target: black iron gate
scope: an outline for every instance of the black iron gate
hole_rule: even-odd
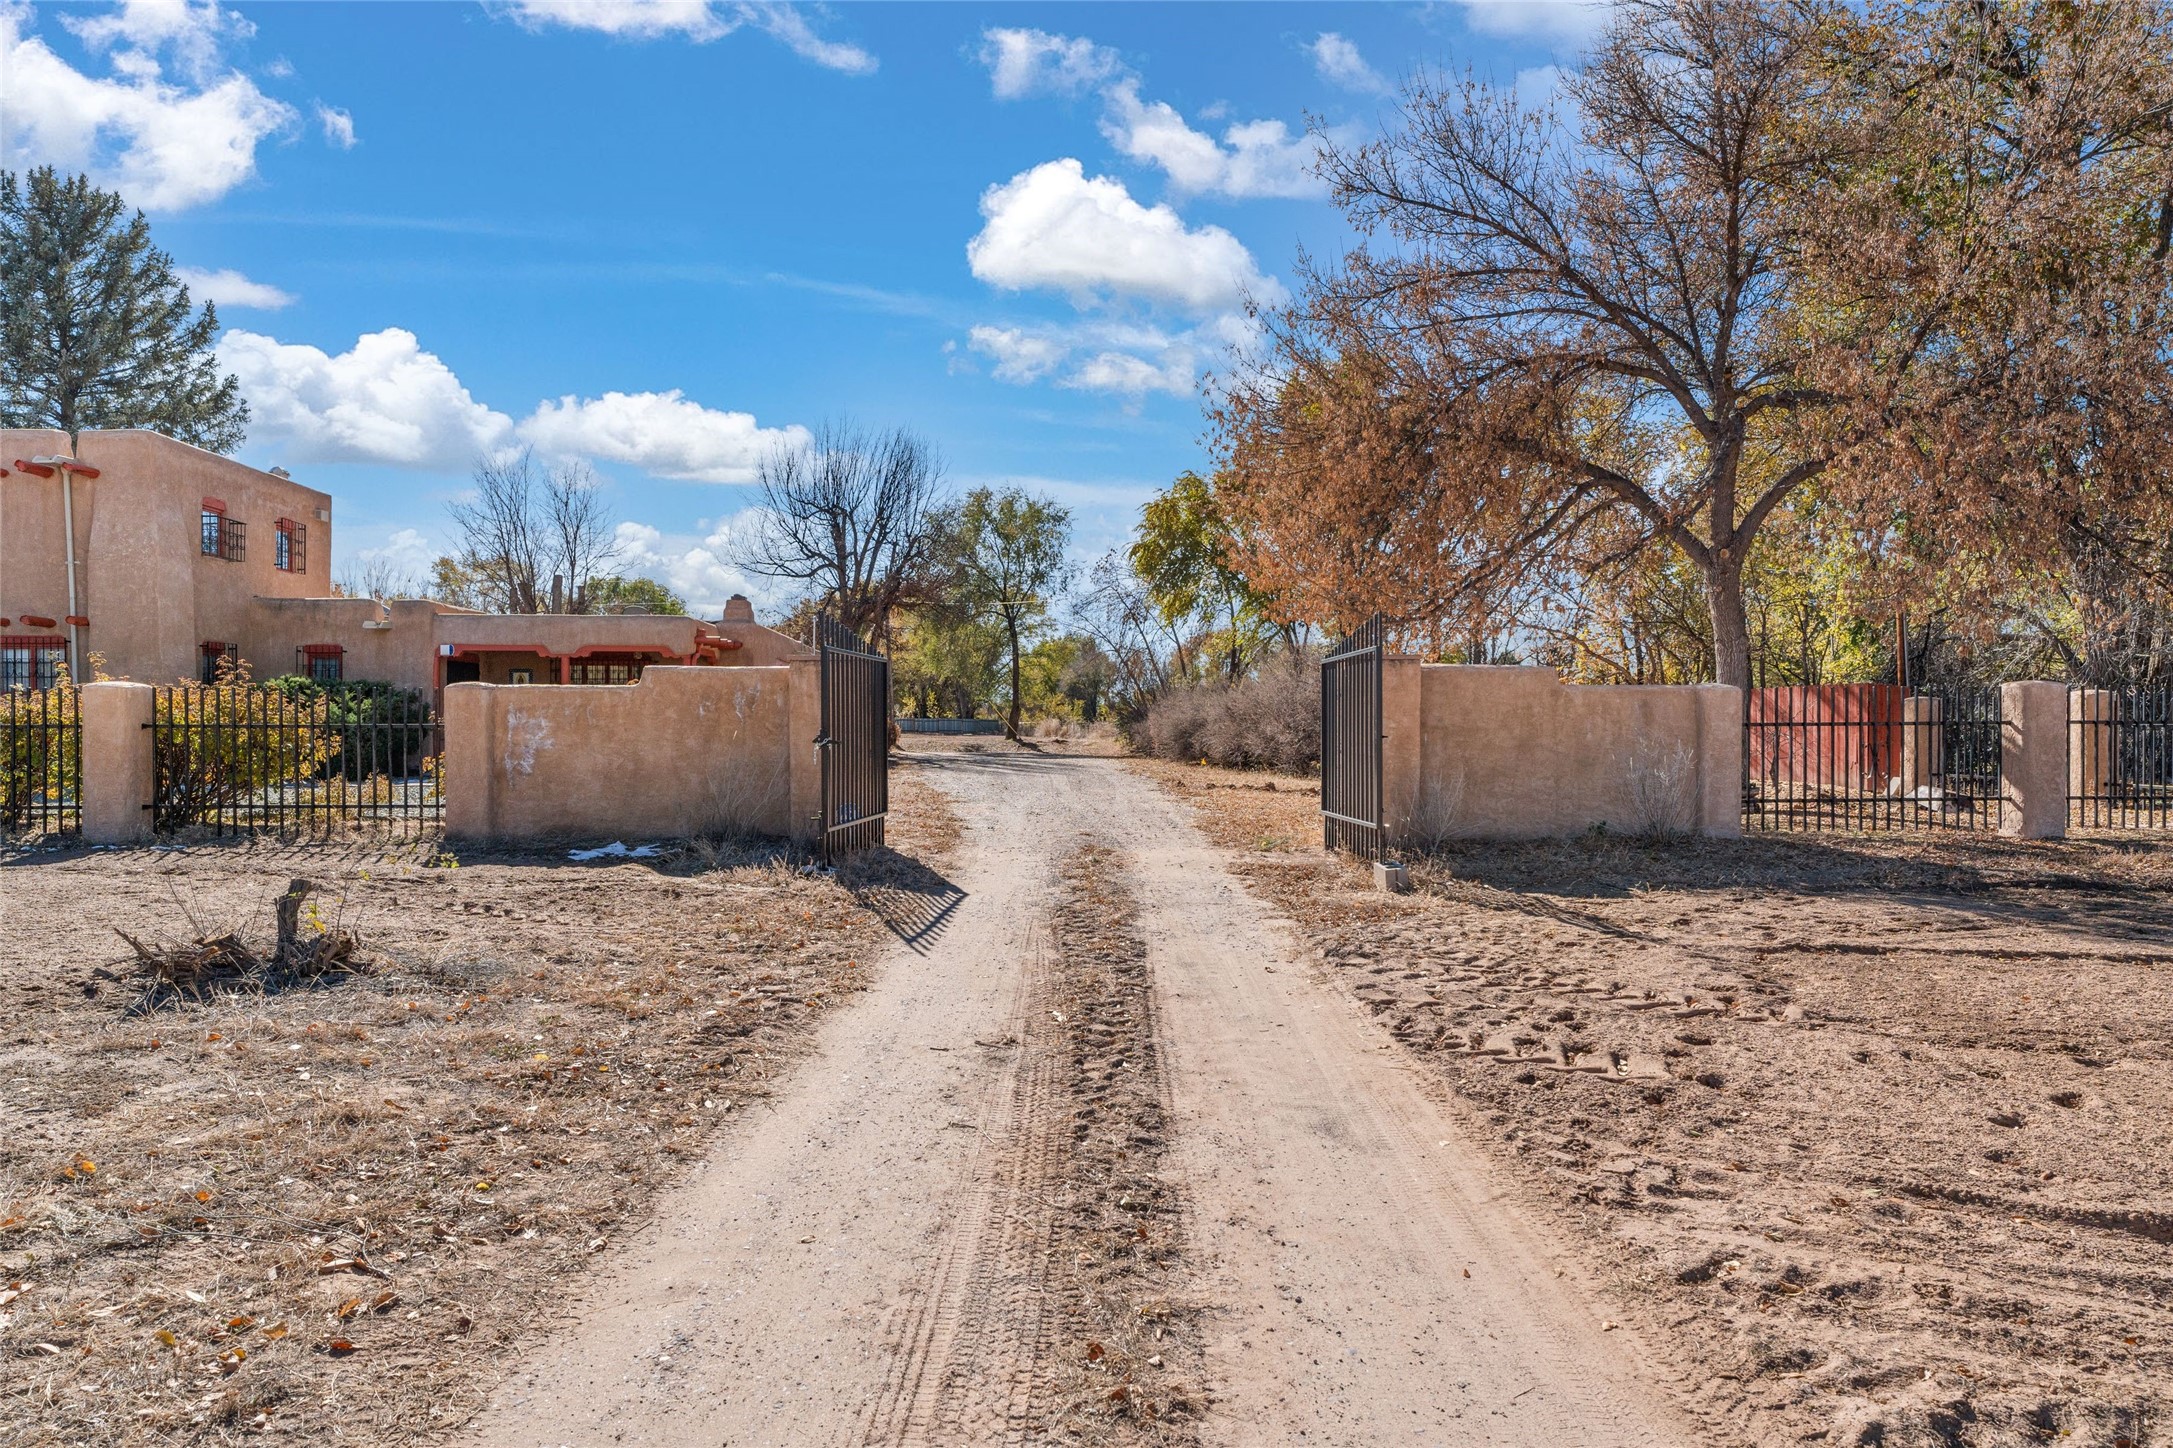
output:
[[[1321,667],[1321,807],[1325,848],[1346,850],[1379,861],[1384,849],[1382,769],[1382,692],[1385,652],[1385,627],[1382,615],[1377,614],[1333,647]]]
[[[820,729],[815,744],[820,758],[820,814],[818,820],[818,846],[823,859],[833,862],[849,852],[882,844],[888,805],[888,725],[890,713],[890,663],[858,636],[825,615],[816,620],[816,639],[820,660]]]
[[[65,684],[37,691],[0,687],[0,841],[33,839],[81,830],[81,737],[80,696],[73,686]]]

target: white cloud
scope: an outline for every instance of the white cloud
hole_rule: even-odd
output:
[[[232,269],[211,270],[183,266],[174,268],[176,277],[189,288],[193,300],[207,300],[219,306],[269,310],[276,310],[293,304],[298,298],[278,287],[255,281]]]
[[[1372,94],[1386,94],[1392,90],[1390,83],[1367,63],[1354,42],[1336,32],[1322,32],[1308,48],[1318,74],[1325,80],[1347,89]]]
[[[751,413],[709,409],[688,400],[676,389],[664,392],[607,392],[595,399],[564,398],[543,402],[518,428],[519,437],[544,452],[629,464],[659,477],[719,483],[752,482],[758,463],[781,445],[803,444],[810,438],[804,427],[762,428]]]
[[[1046,376],[1061,364],[1070,349],[1065,342],[1046,334],[1034,334],[1022,328],[976,325],[969,332],[969,343],[973,349],[993,359],[992,373],[998,380],[1018,384],[1028,383]]]
[[[979,58],[990,70],[994,95],[1001,100],[1014,100],[1038,93],[1077,94],[1121,74],[1122,66],[1116,51],[1083,38],[1055,35],[1036,29],[992,28],[984,31]]]
[[[1186,396],[1198,390],[1202,369],[1218,367],[1254,335],[1255,324],[1243,314],[1229,313],[1174,331],[1146,324],[1098,318],[1060,325],[975,326],[969,336],[969,347],[992,360],[991,374],[996,380],[1022,386],[1049,378],[1063,388],[1117,394],[1135,402],[1153,391]]]
[[[76,70],[29,30],[32,14],[27,6],[0,0],[0,165],[17,170],[44,163],[87,172],[121,190],[131,203],[155,211],[177,211],[216,200],[254,176],[256,145],[292,124],[295,113],[236,70],[218,74],[220,42],[246,32],[246,23],[210,5],[190,6],[178,0],[130,4],[115,14],[64,19],[94,49],[111,51],[112,77],[93,77]],[[158,55],[169,51],[184,84],[168,81]]]
[[[395,575],[404,580],[419,580],[427,578],[439,551],[420,530],[408,526],[392,532],[380,546],[356,549],[356,560],[365,565],[381,562],[389,566]]]
[[[855,74],[872,73],[878,61],[861,47],[820,37],[795,5],[765,0],[599,0],[512,0],[507,12],[532,30],[552,26],[590,30],[628,39],[656,39],[675,35],[699,43],[717,40],[749,25],[780,41],[804,59],[832,69]]]
[[[316,105],[315,114],[320,124],[327,143],[343,150],[350,150],[358,143],[352,115],[346,110],[329,106],[320,102]]]
[[[668,534],[653,526],[637,522],[620,522],[615,536],[622,552],[617,568],[624,573],[652,578],[686,599],[695,616],[719,616],[732,593],[746,594],[754,605],[758,620],[774,623],[792,603],[790,586],[744,573],[733,561],[743,543],[751,539],[763,521],[761,510],[750,508],[721,520],[699,535]]]
[[[353,348],[334,357],[313,346],[281,343],[268,336],[239,330],[225,332],[217,347],[220,365],[236,375],[251,409],[251,440],[285,446],[296,462],[370,462],[464,472],[477,455],[495,450],[510,439],[511,419],[475,400],[441,358],[420,348],[414,334],[398,327],[359,336]]]
[[[1111,87],[1105,96],[1109,107],[1102,123],[1103,134],[1128,157],[1161,167],[1180,191],[1219,194],[1234,198],[1259,197],[1311,198],[1325,194],[1325,184],[1312,172],[1319,153],[1315,137],[1291,134],[1283,122],[1270,119],[1239,123],[1225,129],[1222,142],[1192,128],[1174,108],[1163,102],[1141,102],[1135,81],[1128,79]]]
[[[1281,299],[1282,289],[1258,270],[1249,252],[1231,233],[1214,225],[1190,229],[1168,205],[1140,206],[1117,179],[1085,176],[1079,160],[1066,158],[1042,164],[984,192],[980,205],[986,223],[966,248],[973,275],[989,284],[1012,290],[1047,288],[1065,291],[1079,304],[1100,296],[1141,297],[1204,312],[1239,307],[1248,292],[1268,300]]]
[[[1469,28],[1478,33],[1509,37],[1538,37],[1578,45],[1594,38],[1610,17],[1611,0],[1458,0]]]

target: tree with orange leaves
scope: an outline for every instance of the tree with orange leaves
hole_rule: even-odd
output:
[[[2146,533],[2169,513],[2173,474],[2148,444],[2173,425],[2166,242],[2173,225],[2173,20],[2146,0],[1850,7],[1826,1],[1628,0],[1555,106],[1535,110],[1487,84],[1419,78],[1406,87],[1399,130],[1372,144],[1323,151],[1336,200],[1367,240],[1337,267],[1304,267],[1299,300],[1268,319],[1269,353],[1218,408],[1223,496],[1251,582],[1297,616],[1344,626],[1380,607],[1417,635],[1463,632],[1554,578],[1599,575],[1640,550],[1670,549],[1696,571],[1709,615],[1717,680],[1749,685],[1744,564],[1767,522],[1814,486],[1845,515],[1869,558],[1927,558],[1966,548],[2018,569],[2053,558],[2079,528]]]

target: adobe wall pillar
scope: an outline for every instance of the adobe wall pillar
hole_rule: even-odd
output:
[[[2059,838],[2066,833],[2069,775],[2067,685],[2049,682],[2021,682],[2001,685],[2002,746],[2000,834],[2021,838]]]
[[[785,659],[788,670],[787,750],[790,796],[790,837],[797,842],[809,845],[818,844],[820,805],[820,751],[815,744],[821,725],[820,655],[808,652]]]
[[[2075,689],[2069,695],[2068,793],[2080,799],[2102,799],[2113,776],[2116,714],[2114,691],[2102,689]]]
[[[1420,815],[1424,772],[1421,662],[1415,656],[1384,656],[1381,685],[1382,815],[1384,843],[1389,849],[1402,848],[1418,842],[1422,834]]]
[[[1914,796],[1919,790],[1935,787],[1944,774],[1944,700],[1936,697],[1909,696],[1902,701],[1902,778],[1905,794]]]
[[[495,686],[465,681],[445,686],[441,708],[442,748],[438,777],[444,796],[445,835],[449,841],[486,841],[498,834],[496,800],[497,771],[492,765],[499,752],[492,723]]]
[[[152,685],[126,682],[94,682],[80,688],[81,754],[80,793],[82,838],[88,843],[114,845],[143,843],[152,839],[152,805],[155,779],[151,725],[154,721],[155,691]]]
[[[1699,685],[1696,698],[1697,797],[1695,801],[1696,831],[1706,837],[1733,838],[1741,836],[1744,798],[1747,692],[1731,685]]]

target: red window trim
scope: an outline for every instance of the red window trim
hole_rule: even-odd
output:
[[[227,510],[227,505],[218,498],[206,496],[202,498],[201,503],[202,511],[214,513],[223,515]]]
[[[0,647],[9,648],[36,648],[65,649],[67,644],[65,637],[52,635],[0,635]]]
[[[343,646],[336,644],[312,644],[303,646],[302,651],[306,658],[343,656],[345,651]]]

